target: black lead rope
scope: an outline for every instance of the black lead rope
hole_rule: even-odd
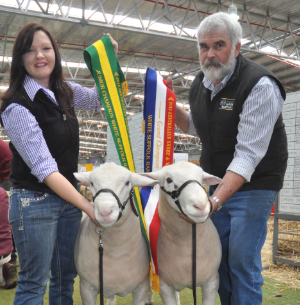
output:
[[[130,203],[130,204],[134,214],[138,217],[138,213],[135,206],[132,198],[134,193],[133,189],[130,190],[129,196],[126,201],[122,204],[119,199],[118,197],[112,190],[108,189],[102,189],[97,192],[93,198],[94,202],[96,198],[101,192],[105,192],[110,193],[114,196],[118,203],[120,210],[117,222],[121,217],[124,209],[129,199]],[[99,272],[100,292],[100,305],[104,305],[104,296],[103,291],[104,287],[103,282],[103,244],[101,238],[102,232],[98,232],[96,228],[96,232],[100,235],[99,250]]]
[[[193,224],[192,225],[192,287],[193,291],[194,305],[196,305],[197,301],[196,294],[196,223],[195,223]],[[181,186],[176,192],[176,190],[171,192],[167,191],[166,191],[164,187],[160,188],[166,193],[171,196],[177,206],[182,214],[188,217],[183,211],[181,205],[179,201],[179,198],[180,194],[184,187],[191,183],[196,183],[198,184],[205,190],[203,186],[196,180],[189,180],[184,183]],[[211,208],[210,211],[211,214],[212,209],[212,205],[210,201]]]
[[[132,191],[130,198],[130,203],[132,210],[136,217],[137,216],[138,218],[138,213],[136,208],[134,204],[133,197],[133,193],[134,193],[132,189],[131,193]]]
[[[103,244],[101,239],[102,233],[103,232],[98,232],[96,228],[96,231],[99,235],[100,236],[99,247],[99,274],[100,292],[100,305],[104,305],[104,297],[103,288],[104,290],[103,279]]]
[[[196,290],[196,224],[194,224],[196,223],[192,224],[192,281],[193,291],[194,305],[198,304],[197,303]]]

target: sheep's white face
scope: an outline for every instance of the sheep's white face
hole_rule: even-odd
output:
[[[125,168],[112,163],[107,163],[101,167],[91,172],[90,179],[90,186],[93,197],[100,189],[108,189],[114,192],[119,199],[122,204],[128,199],[130,191],[132,187],[131,176],[131,172],[126,169]],[[95,198],[94,205],[95,211],[94,209],[96,219],[102,227],[108,227],[113,225],[118,219],[120,211],[121,211],[116,198],[110,193],[106,192],[102,192]],[[124,217],[130,208],[129,201],[122,213]]]
[[[125,168],[114,163],[105,163],[104,165],[90,172],[84,173],[74,173],[75,177],[80,181],[90,186],[91,194],[92,192],[93,198],[99,190],[108,189],[114,192],[122,204],[128,199],[131,189],[136,186],[153,185],[158,183],[158,181],[133,173]],[[120,211],[121,211],[117,199],[109,192],[100,192],[100,194],[96,197],[94,203],[94,211],[96,219],[102,227],[110,227],[118,220]],[[127,213],[132,213],[129,200],[125,208],[122,213],[122,217],[126,218]]]
[[[196,180],[202,185],[203,183],[208,184],[216,184],[221,182],[221,179],[206,173],[200,167],[188,162],[183,161],[165,167],[155,172],[146,175],[151,177],[160,181],[159,185],[169,192],[176,191],[188,180]],[[197,223],[204,222],[207,218],[210,212],[211,206],[205,191],[198,183],[192,182],[183,188],[178,199],[180,203],[182,210],[187,217]],[[169,194],[163,193],[168,203],[180,214],[181,212]]]

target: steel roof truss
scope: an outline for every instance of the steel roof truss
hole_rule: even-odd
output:
[[[264,26],[262,34],[259,45],[258,49],[260,50],[261,48],[263,38],[265,33],[266,27],[268,20],[266,16]]]
[[[55,0],[55,1],[57,4],[59,8],[54,14],[54,16],[58,14],[59,10],[61,15],[63,18],[66,18],[65,14],[63,13],[62,6],[60,2],[60,0]],[[47,13],[43,11],[45,10],[42,10],[45,15]],[[36,2],[40,0],[35,0]]]
[[[0,40],[0,44],[3,50],[3,59],[4,61],[4,56],[5,56],[10,67],[11,65],[11,64],[8,57],[5,49],[1,41]]]
[[[154,15],[154,13],[156,9],[158,1],[159,0],[156,0],[155,4],[151,13],[151,14],[148,25],[146,29],[148,32],[149,30],[151,25],[152,19]],[[154,21],[153,23],[155,23]]]
[[[83,58],[83,54],[82,54],[77,67],[74,75],[74,79],[76,79],[77,74],[79,70],[80,66],[81,63]]]
[[[65,66],[67,69],[69,73],[69,76],[70,74],[72,81],[74,78],[74,77],[70,69],[66,60],[65,60],[63,55],[61,53],[61,57],[64,62],[65,62]]]
[[[246,16],[247,21],[251,35],[253,44],[254,44],[254,48],[257,50],[256,40],[255,39],[251,25],[248,14],[248,13],[245,9],[244,14],[244,16]],[[243,21],[242,19],[241,22]]]
[[[194,6],[194,10],[198,20],[199,23],[199,25],[202,20],[201,19],[198,11],[195,3],[194,0],[192,0],[193,6]]]
[[[4,54],[6,54],[6,47],[7,37],[9,25],[8,23],[4,26],[6,27],[5,36],[4,43],[4,47],[1,42],[1,45],[3,49],[2,63],[1,72],[2,74],[4,71]],[[7,59],[8,61],[8,58]]]
[[[135,1],[136,0],[132,0],[132,2],[134,6],[134,7],[139,19],[143,30],[145,30],[145,28],[140,14],[136,4]]]
[[[288,29],[288,24],[287,22],[285,33],[284,34],[284,38],[283,38],[280,50],[280,55],[282,53],[286,38]]]
[[[16,0],[17,3],[20,10],[23,11],[24,10],[19,0]],[[49,1],[50,0],[48,0],[48,1]]]
[[[135,54],[131,55],[128,62],[126,66],[126,70],[124,75],[126,79],[127,77],[127,76],[129,65],[133,56],[135,56],[133,55]]]
[[[191,3],[192,0],[189,0],[188,7],[185,14],[184,19],[182,23],[182,27],[181,25],[179,36],[182,36],[182,31],[186,21],[188,14],[190,9]]]
[[[69,14],[73,3],[73,0],[70,0],[68,8],[66,15],[66,18],[69,18]],[[48,4],[49,2],[49,0],[48,0]]]
[[[164,8],[166,10],[169,17],[174,30],[175,35],[178,36],[178,33],[177,33],[175,25],[170,11],[167,3],[166,0],[163,0],[165,5]]]
[[[121,0],[118,0],[118,2],[114,12],[113,17],[110,24],[113,24],[114,22],[115,17],[117,13],[120,3]]]
[[[293,42],[295,48],[294,49],[290,55],[291,56],[293,55],[294,51],[296,51],[296,55],[299,59],[299,54],[298,47],[295,40],[295,37],[294,37],[292,29],[291,24],[289,21],[288,23],[291,35]],[[299,39],[298,44],[300,41]]]
[[[106,24],[109,24],[108,20],[107,20],[105,12],[101,2],[101,0],[97,0],[98,4],[99,4],[99,8],[100,8],[105,20]]]
[[[144,85],[145,80],[144,82],[144,78],[141,72],[140,73],[140,69],[136,60],[135,54],[133,57],[134,61],[135,64],[137,69],[138,69],[138,73],[139,73],[143,83]]]
[[[277,51],[278,54],[280,54],[279,50],[275,36],[273,28],[271,22],[270,17],[267,17],[270,29],[271,29],[272,34],[274,43],[275,43],[275,47]]]
[[[31,0],[29,0],[25,9],[26,12],[28,12],[28,8],[31,2]]]

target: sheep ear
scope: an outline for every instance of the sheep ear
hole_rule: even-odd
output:
[[[73,174],[77,180],[81,182],[86,185],[88,185],[90,182],[90,172],[79,172],[81,173],[76,172],[74,173]]]
[[[218,184],[222,182],[222,179],[215,176],[209,174],[203,171],[202,180],[202,182],[208,185],[214,185]]]
[[[131,177],[132,186],[148,186],[152,186],[159,183],[159,181],[158,180],[154,180],[151,178],[144,176],[140,174],[134,173],[132,171],[132,179]]]
[[[141,173],[140,175],[153,179],[157,181],[158,181],[158,182],[161,186],[163,182],[163,175],[161,170],[156,170],[158,171],[152,172]]]

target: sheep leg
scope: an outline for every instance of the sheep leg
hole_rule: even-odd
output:
[[[115,296],[111,298],[107,298],[107,304],[105,305],[116,305],[116,296]]]
[[[152,284],[150,280],[149,282],[149,288],[147,294],[146,302],[145,305],[152,305],[153,303],[153,296],[152,287],[151,289]]]
[[[217,294],[219,285],[219,276],[218,272],[203,286],[202,287],[202,304],[205,305],[214,305],[216,301]]]
[[[180,305],[180,296],[178,291],[175,292],[176,300],[176,305]]]
[[[133,305],[145,305],[146,301],[149,292],[150,282],[148,274],[145,279],[132,293]]]
[[[180,305],[179,293],[176,291],[171,287],[165,283],[160,279],[160,295],[164,304],[165,305],[172,305],[177,304],[175,305]]]
[[[84,279],[81,278],[80,281],[80,291],[82,302],[83,305],[96,305],[96,299],[98,292],[94,287],[89,284],[89,282]]]

